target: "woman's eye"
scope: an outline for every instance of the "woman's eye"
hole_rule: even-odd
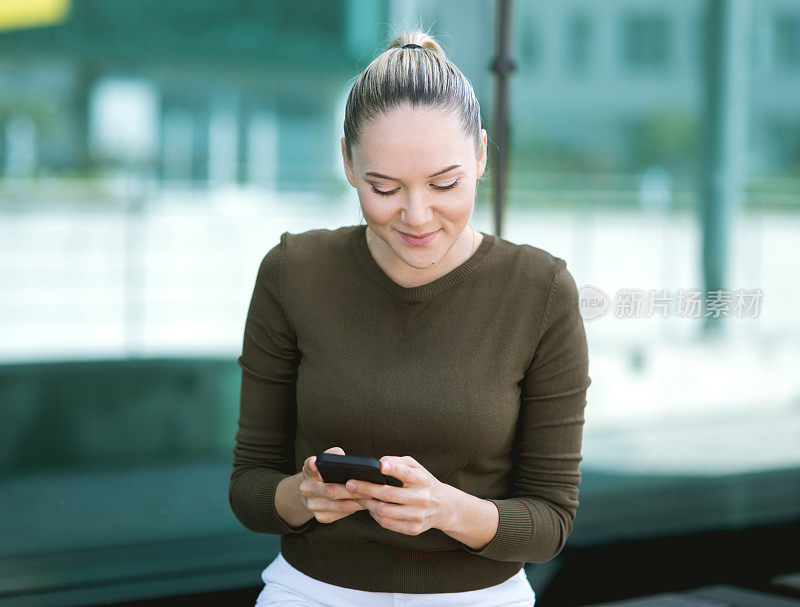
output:
[[[441,191],[453,189],[459,183],[459,179],[456,179],[454,182],[446,186],[438,186],[434,185],[433,187],[438,190]]]
[[[389,196],[393,194],[397,191],[397,189],[388,191],[384,191],[378,190],[373,184],[372,189],[372,191],[377,194],[384,196]]]

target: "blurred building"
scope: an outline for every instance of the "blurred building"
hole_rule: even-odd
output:
[[[7,176],[54,174],[90,175],[99,170],[119,167],[168,180],[252,183],[284,188],[303,187],[338,178],[338,114],[351,78],[381,49],[389,25],[399,15],[422,16],[447,32],[459,32],[457,64],[472,77],[487,124],[493,30],[484,25],[493,18],[491,3],[475,3],[475,11],[447,11],[448,3],[349,0],[303,3],[235,0],[158,3],[154,0],[73,0],[65,20],[53,26],[5,30],[0,37],[0,174]],[[513,135],[520,167],[583,171],[639,171],[656,159],[678,178],[692,177],[702,105],[703,1],[697,0],[597,3],[590,0],[559,2],[514,2],[514,52],[519,68],[512,81]],[[753,4],[752,33],[750,167],[757,172],[791,173],[800,169],[800,4],[791,0],[767,0]]]
[[[166,179],[258,183],[291,182],[308,179],[309,167],[317,179],[329,177],[331,169],[327,142],[318,137],[330,121],[331,103],[353,71],[352,57],[374,46],[382,32],[354,28],[367,17],[369,24],[384,19],[385,3],[333,2],[293,3],[276,1],[206,0],[164,3],[148,0],[74,0],[65,21],[53,26],[0,32],[0,119],[2,172],[22,176],[31,172],[92,174],[94,169],[121,166]]]
[[[520,71],[513,82],[514,122],[518,130],[517,140],[542,148],[574,149],[588,140],[595,148],[579,169],[603,169],[610,160],[615,168],[639,169],[656,159],[671,162],[678,173],[687,170],[694,162],[703,101],[704,11],[707,3],[700,0],[631,0],[609,3],[577,0],[555,3],[540,0],[515,3],[517,48]],[[750,168],[756,172],[796,172],[800,169],[800,117],[796,100],[800,99],[800,4],[792,0],[767,0],[751,3],[750,65],[740,67],[749,71],[750,85]],[[610,149],[615,153],[611,160],[604,157]]]

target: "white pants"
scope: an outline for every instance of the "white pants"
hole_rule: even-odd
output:
[[[261,577],[265,585],[256,602],[255,607],[270,607],[274,606],[295,607],[412,607],[434,606],[463,607],[532,607],[535,602],[535,594],[523,568],[509,579],[497,585],[478,590],[452,593],[412,594],[362,591],[329,584],[306,575],[289,564],[280,553],[263,571]]]

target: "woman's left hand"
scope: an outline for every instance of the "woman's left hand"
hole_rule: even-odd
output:
[[[383,456],[381,460],[381,473],[397,478],[403,482],[403,487],[351,480],[346,483],[347,489],[365,496],[361,499],[353,498],[367,507],[372,517],[384,528],[408,535],[416,536],[431,528],[438,528],[446,510],[446,492],[448,486],[437,479],[411,456]]]

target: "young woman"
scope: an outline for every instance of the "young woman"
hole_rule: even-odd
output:
[[[576,516],[586,392],[589,385],[587,343],[575,283],[563,260],[531,245],[518,245],[470,227],[477,185],[486,167],[487,139],[471,84],[426,32],[412,31],[395,39],[360,75],[348,96],[342,143],[344,169],[359,198],[365,224],[284,234],[261,262],[247,316],[239,365],[242,370],[240,411],[229,500],[236,517],[251,531],[281,535],[279,555],[264,570],[257,605],[368,606],[392,605],[531,606],[536,598],[522,566],[549,561],[562,550]],[[379,458],[382,472],[401,480],[404,486],[324,483],[314,463],[320,451]]]

